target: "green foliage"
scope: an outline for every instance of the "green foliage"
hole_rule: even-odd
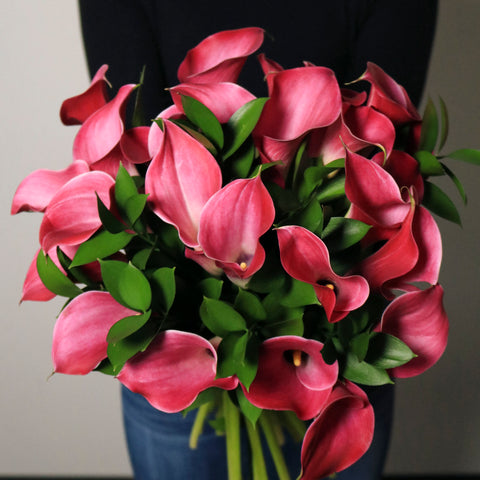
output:
[[[225,131],[225,143],[222,155],[223,159],[227,159],[236,152],[247,139],[257,123],[266,102],[269,98],[257,98],[247,103],[234,113],[224,127]]]
[[[105,286],[115,300],[126,307],[141,312],[146,312],[150,306],[152,298],[152,291],[149,283],[144,274],[130,263],[112,260],[100,260],[102,276]]]
[[[194,98],[182,95],[182,104],[184,112],[187,117],[194,125],[198,127],[209,140],[211,140],[218,149],[223,149],[224,137],[221,125],[220,124],[214,114],[203,104]]]
[[[70,298],[74,298],[83,291],[65,275],[55,264],[49,256],[44,254],[43,250],[39,250],[36,263],[37,271],[42,282],[48,290],[58,295]]]
[[[449,197],[437,186],[431,182],[425,181],[425,189],[424,193],[423,204],[434,213],[461,226],[461,220],[457,209]]]
[[[321,237],[327,244],[330,252],[336,252],[344,250],[356,244],[367,234],[371,227],[363,222],[353,219],[342,217],[331,217],[328,223],[321,233]]]
[[[232,332],[245,332],[247,327],[246,321],[242,315],[234,309],[234,307],[223,301],[204,297],[204,298],[199,311],[202,321],[209,330],[214,334],[223,338]]]

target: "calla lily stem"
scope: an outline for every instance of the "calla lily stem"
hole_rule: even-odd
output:
[[[259,433],[259,429],[253,427],[249,420],[246,420],[245,423],[247,432],[249,439],[251,449],[252,461],[252,466],[253,480],[268,480],[268,476],[267,472]]]
[[[227,459],[228,471],[228,480],[242,480],[241,463],[240,425],[240,414],[238,409],[231,401],[226,390],[223,394],[223,412],[225,424]]]

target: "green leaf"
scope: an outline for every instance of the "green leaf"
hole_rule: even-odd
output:
[[[370,332],[365,332],[355,336],[350,340],[349,345],[351,350],[356,356],[361,362],[365,359],[367,352],[369,348]]]
[[[227,336],[229,332],[238,332],[246,330],[246,321],[234,308],[225,302],[205,297],[204,298],[199,310],[201,318],[203,322],[211,332],[223,338]]]
[[[448,111],[445,103],[441,97],[439,97],[440,111],[440,138],[439,142],[438,151],[441,151],[445,144],[446,140],[448,136],[449,128],[449,122]]]
[[[100,260],[102,276],[105,286],[116,301],[128,308],[139,311],[144,312],[150,307],[152,296],[150,285],[143,273],[131,264],[119,261],[109,260]]]
[[[120,210],[125,211],[127,202],[129,198],[133,196],[138,194],[137,188],[134,180],[123,166],[124,165],[120,164],[116,178],[115,185],[115,198],[116,204]]]
[[[118,233],[123,231],[127,228],[123,223],[114,216],[103,203],[97,193],[97,205],[100,219],[105,229],[112,233]]]
[[[172,306],[176,295],[175,270],[174,268],[163,267],[158,269],[150,276],[152,292],[152,302],[155,310],[166,314]]]
[[[249,420],[252,425],[255,426],[257,421],[261,414],[263,410],[251,404],[247,399],[242,389],[238,387],[235,392],[237,396],[237,399],[240,409],[245,417]]]
[[[142,249],[136,252],[131,261],[134,266],[140,270],[145,270],[153,251],[153,247],[148,248]]]
[[[42,250],[39,250],[36,263],[37,271],[40,278],[45,287],[53,293],[64,297],[73,298],[84,292],[68,278],[55,264],[52,259],[44,254]]]
[[[349,353],[347,355],[342,374],[348,380],[364,385],[375,386],[393,383],[390,378],[385,369],[379,368],[364,361],[359,361],[355,354]]]
[[[151,315],[151,311],[147,311],[146,313],[138,315],[134,315],[126,317],[120,320],[113,325],[110,329],[107,335],[107,342],[115,344],[137,331],[144,326],[149,319]]]
[[[244,142],[244,144],[229,157],[226,168],[228,168],[228,173],[231,178],[247,178],[249,174],[252,167],[255,156],[256,150],[253,141],[249,140],[249,141]]]
[[[199,282],[199,287],[200,291],[203,296],[208,297],[212,299],[219,300],[222,292],[223,285],[223,281],[213,277],[209,277]]]
[[[258,297],[254,294],[246,291],[247,290],[240,289],[235,300],[235,309],[244,317],[251,320],[256,321],[262,321],[267,318],[267,314],[265,309]]]
[[[367,233],[371,227],[363,222],[353,219],[341,217],[332,217],[329,221],[327,225],[323,230],[321,234],[321,239],[328,241],[330,251],[335,252],[346,249],[359,242]]]
[[[218,355],[217,372],[217,378],[224,378],[236,374],[245,357],[248,339],[248,332],[230,332],[222,338],[217,350]]]
[[[365,359],[367,362],[379,368],[388,369],[394,368],[403,365],[408,362],[416,356],[406,344],[399,339],[391,335],[383,333],[374,333],[371,339],[367,355]]]
[[[429,98],[427,103],[423,117],[421,131],[419,146],[419,150],[425,150],[429,152],[433,151],[437,142],[438,134],[438,118],[435,106],[431,99]]]
[[[458,178],[455,175],[446,165],[442,164],[446,174],[447,174],[452,181],[456,187],[465,205],[467,204],[467,196],[464,188],[462,184]]]
[[[319,302],[312,285],[295,279],[291,278],[290,287],[284,294],[282,293],[279,303],[283,306],[290,308],[303,307],[307,305],[319,304]]]
[[[114,375],[118,373],[126,362],[136,354],[145,351],[148,346],[156,335],[158,330],[156,326],[151,322],[147,322],[145,325],[127,337],[124,338],[115,343],[109,343],[107,349],[107,354],[109,359],[113,366]]]
[[[148,194],[136,194],[128,199],[125,206],[125,213],[129,222],[133,226],[137,221],[140,217],[145,207],[148,198]]]
[[[342,175],[334,178],[320,190],[317,196],[317,200],[321,203],[328,202],[344,196],[345,194],[345,177]]]
[[[203,104],[194,98],[182,95],[182,104],[184,112],[188,119],[202,131],[219,149],[223,149],[224,139],[221,125],[213,113]]]
[[[248,390],[255,377],[257,373],[258,367],[258,358],[260,343],[258,337],[254,336],[248,336],[248,340],[244,357],[237,369],[237,375],[240,381],[244,387]]]
[[[425,188],[423,202],[425,206],[434,213],[461,226],[461,220],[457,209],[449,197],[437,186],[427,181],[424,182]]]
[[[261,114],[264,106],[268,98],[257,98],[245,104],[233,114],[225,126],[226,131],[225,140],[226,138],[223,156],[224,159],[229,158],[232,154],[238,150],[251,133],[256,125]]]
[[[112,255],[127,246],[128,244],[135,235],[124,231],[117,233],[111,233],[107,230],[101,230],[94,236],[80,245],[76,253],[70,266],[70,268],[86,264]]]
[[[476,165],[480,165],[480,150],[472,149],[460,149],[453,152],[445,156],[452,159],[459,160]]]
[[[300,210],[295,211],[292,215],[287,218],[282,224],[295,225],[303,226],[305,228],[311,231],[315,231],[322,225],[323,221],[323,210],[317,199],[313,198],[305,207]]]
[[[415,153],[415,159],[419,162],[420,167],[420,171],[423,176],[440,176],[445,174],[445,172],[442,165],[439,161],[436,156],[429,152],[424,150],[421,150]]]

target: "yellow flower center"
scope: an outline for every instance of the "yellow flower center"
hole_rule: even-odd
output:
[[[246,270],[248,266],[247,265],[245,262],[241,262],[239,266],[240,266],[241,270],[244,271]]]
[[[301,366],[302,360],[302,352],[299,350],[294,350],[292,353],[292,359],[294,366],[298,367]]]

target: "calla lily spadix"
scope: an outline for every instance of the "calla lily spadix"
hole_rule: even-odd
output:
[[[216,380],[216,373],[217,355],[214,346],[207,340],[197,335],[188,332],[172,330],[167,330],[157,336],[145,351],[138,354],[126,363],[117,377],[120,382],[134,392],[142,394],[155,408],[168,413],[178,412],[188,407],[195,399],[200,392],[210,387],[214,386],[228,390],[236,388],[239,383],[235,376]]]
[[[257,375],[248,390],[244,389],[245,396],[253,404],[261,408],[276,410],[293,410],[299,418],[306,420],[315,417],[323,407],[338,376],[338,366],[336,362],[331,365],[326,364],[321,353],[323,343],[295,336],[283,336],[267,339],[262,345],[260,349]]]
[[[145,190],[149,197],[149,201],[153,210],[162,220],[175,226],[183,243],[188,246],[194,248],[200,246],[197,238],[201,212],[208,200],[221,188],[222,180],[220,167],[208,150],[179,127],[165,119],[161,147],[149,166],[145,179]]]
[[[352,382],[346,381],[337,383],[333,389],[323,409],[308,428],[303,441],[301,456],[302,473],[300,477],[301,480],[317,480],[341,471],[347,468],[364,455],[372,442],[375,422],[373,409],[364,391]]]
[[[345,276],[338,276],[331,268],[328,250],[323,241],[310,231],[300,226],[287,226],[276,229],[280,248],[280,258],[283,266],[287,273],[296,279],[310,284],[314,287],[316,295],[324,308],[327,318],[331,322],[337,322],[346,316],[349,312],[358,308],[365,302],[369,294],[369,287],[367,281],[359,275]]]

